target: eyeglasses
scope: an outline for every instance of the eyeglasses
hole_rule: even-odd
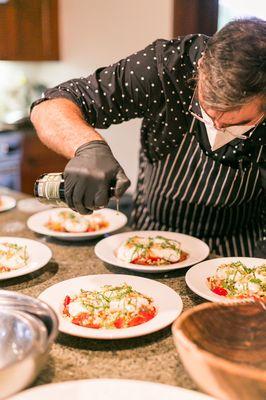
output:
[[[211,122],[207,120],[203,117],[192,110],[194,101],[195,100],[195,96],[197,92],[198,86],[197,86],[194,91],[190,104],[188,109],[191,115],[198,120],[208,126],[212,128],[214,127],[214,122],[219,120],[224,113],[225,112],[221,112],[214,120],[210,117],[208,118],[212,119],[212,122]],[[264,119],[265,116],[263,112],[262,115],[256,120],[255,125],[252,129],[251,131],[247,131],[246,133],[250,134],[247,136],[234,134],[232,131],[228,132],[232,136],[236,138],[239,138],[244,140],[251,136],[252,134],[258,126],[260,122]],[[204,109],[200,105],[199,101],[195,101],[195,105],[198,109],[199,112],[201,112],[201,108],[208,115]],[[241,125],[232,125],[229,127],[224,128],[216,129],[222,132],[226,132],[227,128],[231,128],[237,126],[239,127]]]

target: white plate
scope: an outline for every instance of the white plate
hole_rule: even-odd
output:
[[[39,386],[25,391],[17,395],[10,398],[9,400],[56,400],[60,399],[69,400],[97,400],[173,400],[214,400],[214,398],[195,391],[185,389],[178,387],[162,384],[150,382],[132,380],[114,379],[95,379],[91,380],[80,380],[63,382]]]
[[[209,246],[202,241],[192,236],[174,232],[156,231],[134,231],[113,235],[102,240],[95,245],[95,253],[101,260],[112,265],[141,272],[147,272],[151,273],[162,272],[178,269],[190,266],[203,260],[209,255]],[[138,235],[144,237],[148,237],[158,235],[181,242],[181,249],[189,254],[185,261],[163,266],[146,266],[134,264],[120,260],[116,257],[115,252],[121,244],[122,242],[135,235]]]
[[[211,260],[205,261],[190,268],[186,274],[185,279],[188,286],[193,292],[206,299],[215,302],[228,302],[237,301],[234,299],[229,299],[223,296],[218,295],[212,292],[209,288],[207,284],[207,278],[214,275],[218,267],[218,266],[239,261],[249,267],[254,267],[265,263],[265,259],[246,257],[228,257],[224,258],[218,258]]]
[[[54,285],[48,288],[40,294],[39,298],[49,304],[57,314],[59,318],[59,330],[70,335],[87,338],[106,339],[118,339],[135,337],[145,335],[159,330],[171,324],[178,316],[181,312],[183,307],[182,301],[179,295],[173,290],[164,284],[148,279],[134,276],[107,274],[95,275],[83,276],[67,280]],[[147,322],[137,326],[121,329],[96,329],[83,327],[73,324],[65,319],[62,314],[62,308],[63,301],[66,295],[73,295],[79,293],[80,289],[89,290],[98,290],[105,285],[119,285],[126,283],[130,285],[137,291],[152,298],[157,309],[157,314],[154,318]]]
[[[0,280],[3,280],[24,275],[30,273],[39,269],[46,265],[52,257],[52,253],[50,249],[45,245],[37,241],[23,238],[16,237],[12,237],[8,236],[9,237],[0,237],[0,243],[6,242],[9,243],[14,243],[23,246],[27,246],[27,250],[29,255],[29,260],[26,266],[13,271],[5,272],[0,272]]]
[[[0,198],[2,203],[4,204],[0,205],[0,212],[6,211],[15,207],[16,205],[16,201],[13,197],[5,195],[1,195],[0,193]]]
[[[117,230],[121,228],[126,225],[127,221],[127,217],[122,213],[108,208],[96,211],[100,214],[105,218],[109,224],[108,227],[95,232],[74,233],[62,232],[55,232],[45,227],[45,223],[48,221],[50,216],[55,213],[63,211],[72,211],[68,208],[53,208],[55,209],[48,210],[34,214],[28,219],[27,224],[30,229],[35,232],[41,234],[57,238],[57,239],[70,240],[72,241],[77,240],[85,240],[92,239],[97,237]]]

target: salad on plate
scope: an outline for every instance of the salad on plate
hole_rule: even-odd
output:
[[[123,261],[125,261],[134,264],[150,266],[154,266],[167,265],[183,261],[187,258],[188,254],[182,250],[180,242],[163,236],[145,237],[135,235],[129,238],[120,245],[116,251],[116,257]]]
[[[72,323],[86,328],[103,329],[117,329],[133,327],[144,323],[155,317],[157,311],[152,298],[140,293],[125,283],[117,286],[107,285],[96,291],[90,291],[81,289],[79,293],[71,296],[65,296],[63,303],[63,316]]]
[[[251,267],[244,265],[242,262],[238,261],[227,264],[223,264],[218,267],[214,275],[207,278],[207,284],[211,291],[218,295],[233,299],[253,298],[258,299],[266,298],[266,263],[255,267]]]
[[[81,215],[76,212],[69,210],[63,210],[65,211],[56,212],[56,211],[52,213],[45,225],[48,229],[57,232],[79,233],[90,232],[95,232],[108,227],[109,223],[101,214],[96,212],[90,215]]]
[[[11,243],[3,242],[4,243],[0,243],[0,273],[3,272],[7,272],[21,268],[25,267],[27,265],[29,258],[28,249],[27,251],[27,246],[23,246],[15,243]]]

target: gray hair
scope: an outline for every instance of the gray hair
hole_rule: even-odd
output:
[[[210,107],[223,111],[238,108],[256,98],[260,97],[263,101],[263,110],[266,111],[266,21],[255,18],[248,19],[238,19],[230,22],[217,32],[209,40],[199,67],[199,79],[203,92],[204,103]]]

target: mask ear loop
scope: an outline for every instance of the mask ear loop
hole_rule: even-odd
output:
[[[189,132],[191,134],[193,134],[193,131],[196,119],[192,112],[191,113],[192,106],[198,85],[198,82],[195,88],[189,105],[188,110],[191,114],[193,117],[190,127]]]
[[[193,119],[191,124],[190,127],[189,133],[192,134],[193,134],[194,125],[195,125],[196,118],[193,116]]]

